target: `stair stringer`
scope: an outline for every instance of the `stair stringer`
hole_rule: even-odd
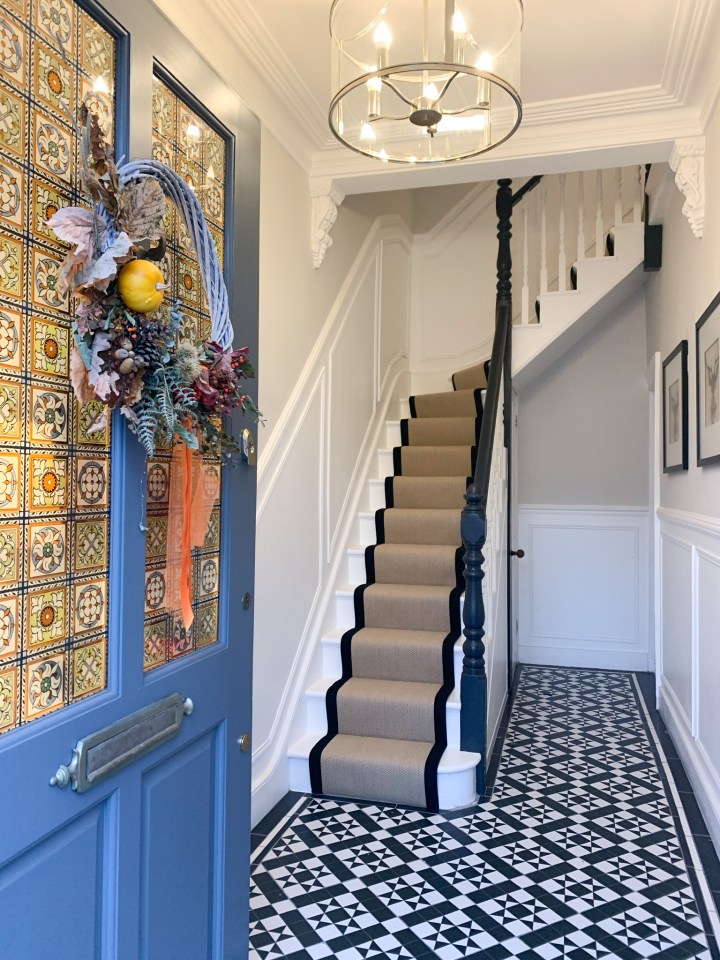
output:
[[[541,322],[513,326],[513,381],[516,389],[522,389],[540,376],[557,360],[583,339],[591,329],[644,284],[644,224],[624,224],[614,228],[615,246],[614,256],[577,260],[577,289],[563,292],[549,292],[539,295]]]

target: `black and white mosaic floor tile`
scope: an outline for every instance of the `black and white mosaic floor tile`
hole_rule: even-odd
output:
[[[250,960],[320,960],[327,957],[356,960],[373,957],[496,960],[519,956],[525,960],[635,960],[639,958],[719,960],[713,924],[717,922],[714,905],[692,869],[692,838],[677,832],[677,796],[668,780],[632,674],[524,666],[491,801],[458,814],[429,814],[416,810],[325,798],[304,797],[255,852],[251,896]]]

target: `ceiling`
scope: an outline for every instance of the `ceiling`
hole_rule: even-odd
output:
[[[458,182],[667,159],[676,138],[701,135],[705,116],[720,86],[720,70],[711,38],[720,35],[720,0],[605,0],[600,4],[562,0],[525,0],[522,59],[524,119],[519,132],[501,147],[482,158],[433,168],[387,165],[352,153],[332,140],[326,123],[330,94],[330,41],[328,23],[330,0],[205,0],[202,19],[197,17],[197,0],[155,0],[158,6],[184,31],[230,85],[237,89],[274,135],[283,141],[315,181],[335,181],[346,193]]]

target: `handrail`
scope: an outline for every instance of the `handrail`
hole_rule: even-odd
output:
[[[500,402],[500,393],[504,378],[503,401],[507,420],[509,405],[512,312],[511,285],[512,265],[510,247],[513,198],[510,179],[499,180],[496,202],[498,234],[496,325],[474,477],[465,495],[466,503],[461,520],[461,532],[464,546],[465,580],[463,667],[461,682],[461,750],[481,754],[481,761],[477,769],[477,789],[482,799],[485,788],[486,757],[487,681],[485,662],[485,611],[482,591],[483,571],[483,549],[486,540],[487,524],[486,509],[495,432]]]
[[[532,177],[521,187],[513,194],[512,201],[513,208],[524,198],[524,196],[535,189],[543,179],[543,175],[537,175]]]

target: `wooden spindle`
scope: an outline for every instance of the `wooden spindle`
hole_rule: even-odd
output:
[[[539,199],[541,211],[540,217],[541,221],[541,258],[540,281],[540,294],[548,292],[547,240],[547,189],[544,183],[540,191],[540,197]]]
[[[637,176],[635,186],[635,195],[633,209],[633,221],[636,225],[642,222],[642,216],[644,193],[644,186],[643,177],[644,171],[641,164],[637,169]]]
[[[523,281],[521,298],[522,308],[521,320],[522,324],[529,324],[529,224],[528,226],[529,213],[528,204],[524,202],[523,207]]]
[[[614,215],[614,223],[615,227],[621,226],[623,221],[622,200],[622,168],[617,168],[615,172],[615,192]]]
[[[578,231],[577,260],[584,259],[586,252],[585,229],[585,207],[584,184],[584,174],[581,170],[579,174],[578,187]]]
[[[603,205],[604,201],[603,190],[603,174],[601,169],[596,174],[596,209],[595,232],[595,256],[600,257],[604,256],[604,226]]]
[[[559,292],[566,292],[567,288],[567,265],[566,242],[566,174],[561,174],[559,179],[560,187],[559,232],[559,244],[558,265],[559,287]]]

